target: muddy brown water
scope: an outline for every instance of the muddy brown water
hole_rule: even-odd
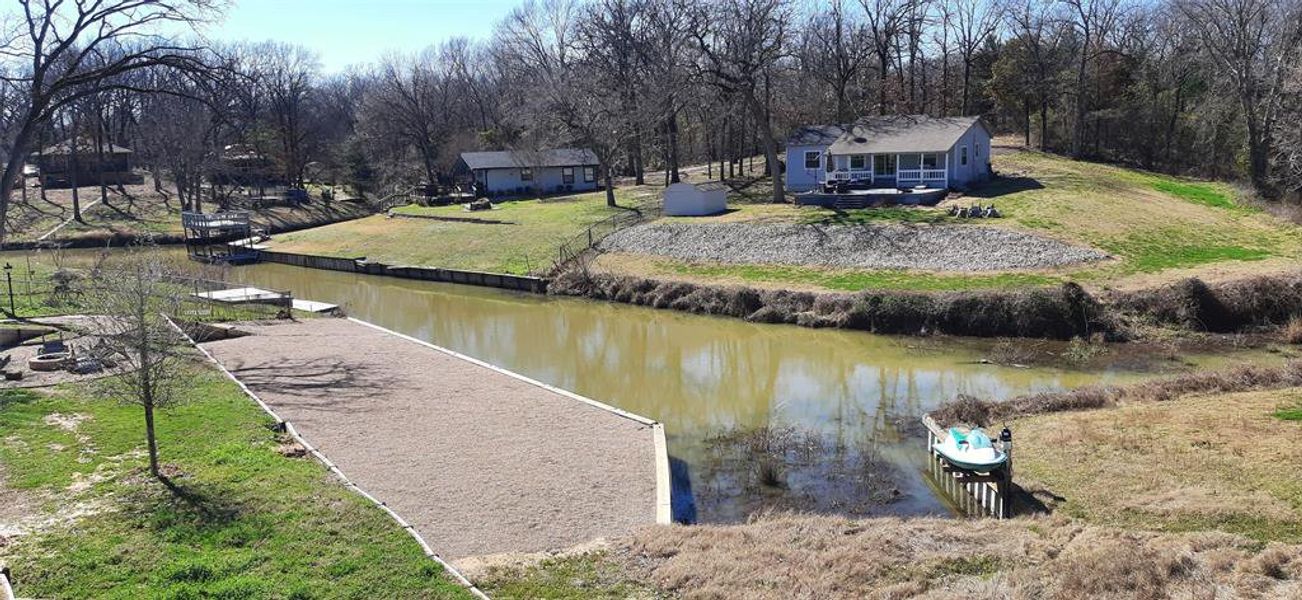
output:
[[[918,417],[959,393],[1000,399],[1027,392],[1061,390],[1099,382],[1122,383],[1193,368],[1214,368],[1240,362],[1279,360],[1262,350],[1182,355],[1178,361],[1145,349],[1117,348],[1091,360],[1087,368],[1060,366],[1012,367],[981,363],[999,342],[965,338],[914,338],[764,324],[593,301],[267,264],[225,269],[231,282],[292,291],[295,297],[338,304],[351,316],[425,340],[664,423],[680,491],[691,485],[697,521],[736,522],[761,509],[788,509],[856,515],[893,514],[918,515],[950,513],[921,476],[925,458]],[[1062,344],[1027,341],[1040,355],[1051,357],[1066,350]],[[677,511],[688,516],[684,494]]]

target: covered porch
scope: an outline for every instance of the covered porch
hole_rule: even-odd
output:
[[[820,183],[825,184],[847,183],[857,187],[898,188],[910,188],[918,186],[946,189],[949,183],[949,152],[915,153],[847,154],[835,154],[830,151],[824,155],[824,172]]]

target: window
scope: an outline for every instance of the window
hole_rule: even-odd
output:
[[[532,181],[533,177],[532,168],[520,168],[520,181]]]
[[[584,167],[583,170],[584,178],[584,182],[591,183],[596,181],[596,172],[595,167]]]
[[[850,155],[850,170],[861,170],[865,169],[866,163],[864,155]]]
[[[817,169],[820,165],[820,153],[816,151],[806,151],[804,154],[804,163],[805,169]]]
[[[921,168],[926,169],[934,169],[938,168],[938,154],[921,154]]]
[[[562,175],[562,184],[574,184],[574,171],[573,167],[563,167],[561,171]]]
[[[968,163],[968,146],[964,146],[960,148],[960,164],[965,167]]]
[[[885,176],[893,176],[895,173],[895,156],[888,154],[881,154],[879,155],[874,155],[874,170],[876,175]]]

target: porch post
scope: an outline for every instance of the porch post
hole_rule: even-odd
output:
[[[948,171],[949,163],[949,151],[945,151],[945,169],[944,188],[948,190],[948,181],[949,175]]]

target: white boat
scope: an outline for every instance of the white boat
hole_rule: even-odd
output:
[[[966,433],[962,432],[955,428],[950,428],[944,440],[933,445],[934,449],[952,465],[962,469],[981,472],[988,472],[997,468],[1006,462],[1008,455],[995,447],[988,435],[978,428]]]

